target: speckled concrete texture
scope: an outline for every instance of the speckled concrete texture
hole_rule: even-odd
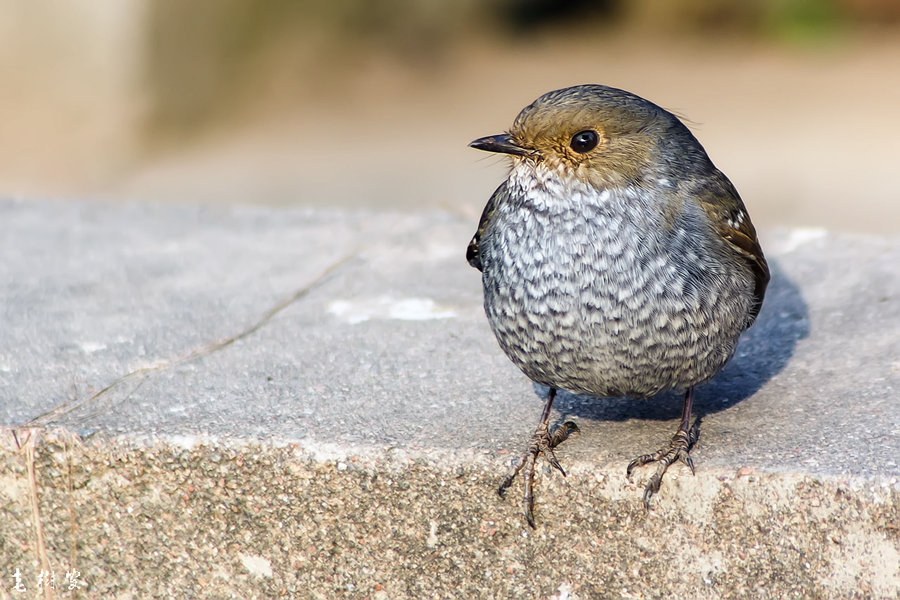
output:
[[[108,443],[81,443],[51,435],[34,452],[35,486],[29,484],[26,453],[8,449],[2,454],[4,535],[0,552],[7,569],[19,568],[33,588],[37,573],[79,570],[83,588],[59,591],[59,597],[116,598],[339,598],[893,598],[897,592],[900,532],[900,496],[897,489],[858,480],[705,468],[694,477],[677,474],[665,482],[657,508],[647,514],[639,501],[640,489],[624,480],[624,463],[578,464],[566,479],[542,471],[539,475],[538,530],[523,525],[516,501],[494,495],[497,461],[485,456],[410,455],[403,452],[322,460],[295,446],[208,444],[188,449],[166,445],[131,447]],[[37,549],[31,496],[36,493],[45,551]]]
[[[575,419],[582,430],[557,450],[569,477],[539,469],[535,532],[523,524],[517,485],[502,501],[493,491],[511,456],[522,449],[538,418],[544,390],[535,388],[502,356],[482,314],[479,275],[465,264],[464,249],[476,223],[449,213],[385,213],[0,200],[0,426],[0,598],[17,597],[15,571],[33,596],[41,570],[54,573],[57,597],[535,598],[707,598],[896,598],[900,587],[900,258],[900,238],[853,236],[813,230],[762,232],[774,273],[764,310],[724,372],[698,391],[695,410],[702,419],[701,438],[693,452],[697,475],[673,466],[648,514],[639,502],[647,470],[626,482],[626,461],[667,441],[676,428],[681,399],[670,395],[647,401],[560,396],[553,418]],[[64,589],[64,575],[75,568],[82,575],[78,589]]]

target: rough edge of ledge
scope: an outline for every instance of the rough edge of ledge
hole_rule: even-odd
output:
[[[661,597],[661,591],[695,596],[715,592],[721,597],[892,597],[900,582],[900,489],[895,478],[882,481],[715,468],[699,469],[695,478],[679,471],[668,477],[649,514],[640,504],[641,481],[627,482],[623,464],[572,464],[569,477],[538,472],[537,531],[524,525],[515,491],[501,501],[493,490],[504,460],[486,453],[355,447],[306,441],[181,440],[91,439],[82,443],[66,430],[51,430],[0,448],[2,509],[13,519],[9,538],[21,542],[0,547],[4,564],[27,571],[79,565],[90,594],[136,590],[150,595],[194,588],[213,597],[229,593],[251,597],[291,594],[331,597],[340,594],[363,597],[511,597],[549,595],[565,587],[570,598],[591,597],[616,588],[620,597]]]

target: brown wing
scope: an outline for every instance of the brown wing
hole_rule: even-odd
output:
[[[480,250],[480,244],[486,228],[493,216],[496,206],[506,197],[506,183],[504,182],[495,191],[487,203],[482,213],[477,230],[467,247],[466,256],[468,264],[482,272],[482,266]]]
[[[739,194],[731,183],[721,172],[716,172],[719,177],[711,178],[715,183],[698,194],[698,198],[720,236],[737,252],[748,261],[755,275],[754,302],[747,327],[751,325],[759,313],[770,277],[770,271],[757,237],[757,234]]]

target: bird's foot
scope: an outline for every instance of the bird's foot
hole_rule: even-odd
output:
[[[578,431],[577,425],[571,421],[566,421],[550,432],[546,422],[542,422],[533,433],[530,444],[523,455],[513,464],[497,489],[501,499],[511,485],[518,473],[524,469],[523,475],[525,488],[523,502],[524,515],[530,527],[535,528],[535,523],[533,511],[534,504],[533,487],[535,464],[538,455],[543,454],[552,466],[565,476],[565,473],[553,450],[573,433]]]
[[[660,449],[652,453],[639,456],[630,462],[627,468],[626,477],[630,479],[634,469],[652,462],[659,462],[657,470],[651,477],[645,488],[643,496],[643,502],[645,509],[649,510],[651,497],[659,491],[663,477],[669,466],[677,460],[688,466],[693,476],[695,469],[689,453],[699,436],[699,430],[700,420],[698,419],[688,431],[681,429],[674,435],[668,446]]]

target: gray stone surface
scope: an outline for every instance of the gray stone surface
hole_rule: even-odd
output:
[[[297,597],[471,597],[475,588],[489,597],[559,596],[580,597],[652,597],[664,589],[734,598],[751,589],[760,597],[897,597],[900,473],[900,240],[799,230],[762,233],[774,276],[762,313],[724,372],[698,392],[695,410],[703,419],[701,439],[692,453],[698,472],[692,479],[672,469],[649,517],[640,510],[640,488],[621,477],[628,459],[666,443],[676,426],[681,398],[670,396],[642,401],[561,396],[556,416],[577,419],[582,431],[558,450],[569,478],[539,473],[536,533],[526,530],[519,516],[518,487],[502,502],[491,490],[510,455],[520,450],[538,420],[543,394],[509,363],[496,345],[482,312],[479,274],[464,261],[464,248],[476,224],[448,213],[386,213],[102,204],[0,199],[0,423],[8,428],[2,509],[17,517],[0,549],[7,566],[40,559],[7,540],[33,534],[28,522],[61,531],[78,514],[86,541],[116,522],[120,536],[105,542],[88,591],[122,594],[142,587],[125,576],[153,579],[152,564],[136,565],[122,557],[144,550],[164,555],[172,540],[135,538],[133,528],[161,520],[176,530],[209,532],[216,518],[230,525],[200,549],[177,548],[205,568],[245,573],[232,589],[221,582],[197,596],[286,594]],[[256,498],[252,527],[211,511],[215,494]],[[664,541],[680,523],[690,529],[672,538],[694,548],[688,575],[668,563],[680,561]],[[758,586],[741,565],[756,542],[770,549]],[[313,567],[304,538],[319,551],[330,543],[352,562],[341,572],[342,559]],[[373,555],[339,526],[354,519],[367,526]],[[607,596],[596,591],[610,568],[633,581]],[[118,520],[124,505],[149,509],[145,521]],[[554,562],[555,545],[577,545],[567,567]],[[301,530],[273,542],[273,531],[296,519]],[[186,488],[208,490],[211,504],[194,505]],[[172,576],[183,585],[198,585],[176,560]],[[250,555],[277,563],[278,585]],[[76,465],[75,487],[57,467],[61,462]],[[729,572],[718,587],[704,581],[720,567]],[[43,507],[38,520],[28,507],[33,492]],[[439,567],[460,570],[446,581],[431,572]],[[19,459],[43,435],[36,458]],[[456,529],[464,522],[477,533],[475,542]],[[829,531],[855,543],[823,542]],[[643,522],[638,534],[617,518]],[[808,547],[784,549],[785,536]],[[251,592],[255,576],[272,585]],[[28,461],[46,478],[28,478]],[[711,546],[716,526],[729,530]],[[656,566],[640,574],[648,555]]]
[[[0,289],[4,327],[0,345],[0,416],[4,425],[22,425],[61,406],[78,406],[52,421],[78,430],[156,437],[187,436],[420,448],[493,450],[514,445],[530,432],[543,402],[527,380],[500,353],[482,315],[479,276],[462,258],[473,224],[446,214],[378,214],[327,212],[5,201],[0,207],[3,232]],[[787,231],[765,238],[775,275],[762,314],[725,372],[699,391],[697,412],[704,417],[703,440],[696,453],[701,463],[830,474],[900,475],[900,240],[832,235],[817,231]],[[581,420],[584,434],[566,446],[580,457],[626,458],[666,438],[681,401],[672,396],[648,401],[563,398],[558,409]],[[307,285],[314,288],[253,333],[224,348],[190,359],[191,354],[240,333]],[[122,376],[141,369],[146,370],[91,399]],[[320,281],[322,273],[344,260]]]

